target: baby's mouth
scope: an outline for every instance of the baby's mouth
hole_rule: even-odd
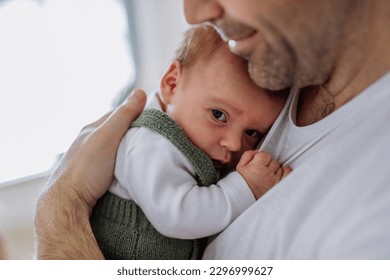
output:
[[[213,159],[213,161],[212,159],[213,165],[216,170],[216,171],[220,171],[225,168],[226,168],[226,165],[221,162],[221,161]]]
[[[219,171],[223,170],[228,169],[232,166],[232,162],[230,160],[229,162],[221,160],[212,159],[213,165],[216,170]]]

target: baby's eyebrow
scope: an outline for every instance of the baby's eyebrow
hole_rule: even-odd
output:
[[[244,109],[240,109],[235,106],[224,99],[219,97],[213,96],[210,97],[210,102],[217,103],[218,106],[222,106],[221,109],[223,109],[229,113],[240,114],[244,113]]]

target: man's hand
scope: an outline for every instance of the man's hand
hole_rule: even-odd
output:
[[[289,166],[281,166],[279,162],[273,159],[272,159],[271,155],[265,152],[256,150],[245,151],[237,165],[236,169],[240,174],[244,178],[251,189],[256,199],[260,198],[261,196],[292,171]]]
[[[71,189],[83,200],[90,211],[96,202],[106,191],[112,182],[117,149],[122,138],[129,128],[131,124],[141,112],[146,100],[146,96],[142,90],[136,90],[129,98],[126,102],[119,107],[113,112],[107,114],[95,122],[84,127],[69,149],[55,168],[48,182],[49,187],[59,182],[65,183],[66,187]]]
[[[117,149],[122,138],[129,128],[131,123],[142,111],[146,101],[146,94],[141,90],[136,90],[124,103],[113,112],[107,114],[95,122],[83,128],[79,135],[55,168],[45,188],[38,201],[35,221],[38,245],[38,258],[70,259],[102,258],[102,254],[98,248],[89,223],[89,217],[96,202],[107,190],[112,182]]]

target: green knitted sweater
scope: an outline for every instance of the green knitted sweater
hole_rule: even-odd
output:
[[[106,259],[200,259],[207,243],[207,239],[188,240],[171,238],[161,235],[152,225],[148,220],[139,206],[134,201],[120,198],[108,192],[97,202],[90,220],[92,228],[97,241]],[[197,174],[196,179],[199,185],[206,186],[213,184],[217,181],[217,174],[209,157],[202,151],[194,146],[184,133],[182,129],[167,115],[159,110],[150,109],[144,111],[140,116],[132,125],[134,127],[146,127],[162,135],[172,142],[188,159],[193,166]]]

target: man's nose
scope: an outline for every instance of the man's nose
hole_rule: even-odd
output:
[[[221,17],[223,13],[223,10],[217,0],[184,0],[184,9],[185,17],[188,23],[193,24],[201,23],[207,21]]]

